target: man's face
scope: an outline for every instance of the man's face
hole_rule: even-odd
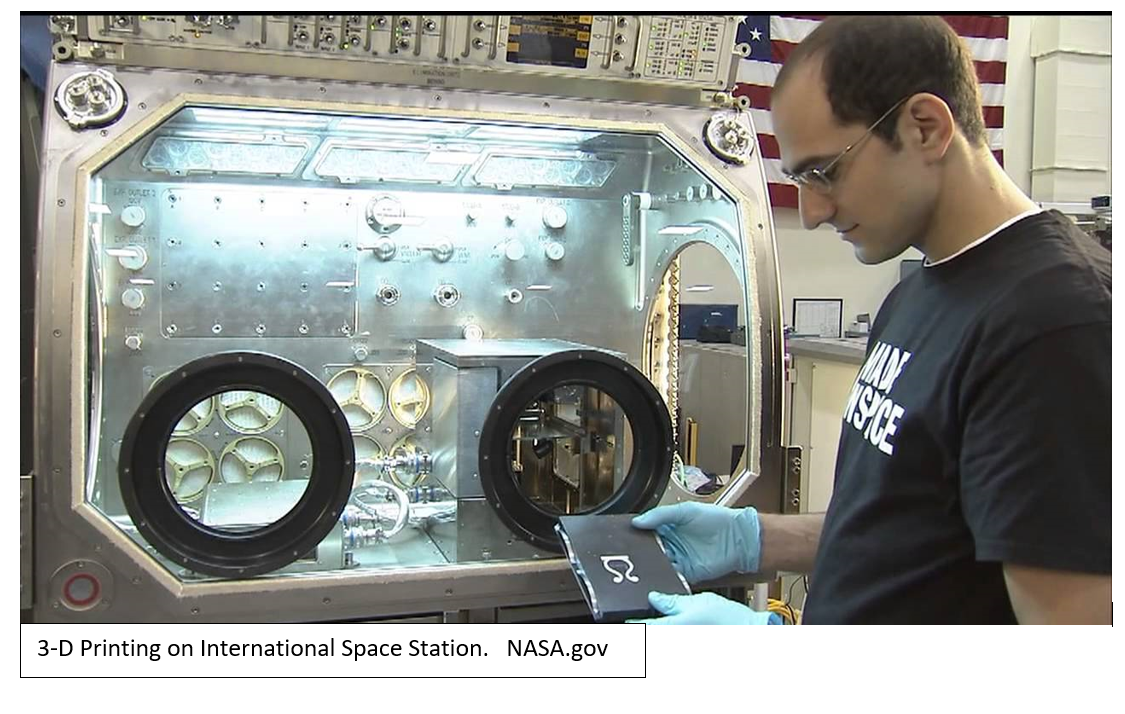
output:
[[[865,135],[868,126],[861,124],[840,125],[833,115],[821,75],[820,61],[810,60],[799,66],[780,92],[773,94],[771,112],[783,167],[794,175],[810,168],[825,168],[849,146],[854,146],[830,171],[831,190],[824,194],[802,185],[799,189],[799,210],[804,227],[810,230],[826,222],[836,228],[841,238],[853,244],[857,259],[866,264],[876,264],[898,256],[909,246],[921,244],[936,201],[937,183],[919,155],[908,144],[897,150],[878,135]],[[901,113],[893,119],[886,119],[898,123]]]

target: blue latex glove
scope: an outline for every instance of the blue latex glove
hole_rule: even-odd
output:
[[[660,506],[632,519],[633,527],[656,531],[664,542],[669,558],[674,566],[691,583],[715,579],[734,572],[745,573],[757,572],[760,561],[760,527],[756,510],[751,507],[735,509],[707,504],[689,502],[668,506]]]
[[[648,596],[649,603],[665,616],[660,618],[631,621],[655,625],[756,625],[783,624],[779,615],[769,612],[759,612],[713,593],[705,593],[693,595],[680,595],[650,592]]]

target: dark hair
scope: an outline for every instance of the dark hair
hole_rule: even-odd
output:
[[[985,134],[979,86],[970,50],[946,22],[937,16],[837,16],[826,19],[791,52],[778,75],[773,92],[779,92],[796,66],[812,58],[822,58],[822,75],[833,114],[839,122],[871,124],[904,97],[923,92],[934,94],[946,102],[957,125],[971,144],[984,146]],[[873,132],[896,145],[895,116],[891,116]]]

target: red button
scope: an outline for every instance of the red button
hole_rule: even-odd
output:
[[[63,586],[63,595],[70,604],[81,607],[94,603],[100,597],[100,583],[95,577],[87,573],[78,573],[70,577]]]

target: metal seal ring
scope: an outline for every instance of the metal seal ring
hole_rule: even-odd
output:
[[[674,456],[674,443],[671,419],[665,402],[655,387],[640,371],[624,360],[601,350],[565,350],[539,358],[516,372],[498,392],[482,427],[478,464],[482,490],[501,520],[514,532],[534,545],[548,551],[562,553],[563,549],[554,528],[561,513],[545,510],[526,496],[519,488],[509,462],[510,437],[524,406],[543,393],[558,386],[581,385],[597,388],[612,397],[623,410],[633,434],[633,446],[631,466],[620,487],[608,500],[583,513],[610,514],[638,512],[656,504],[668,485]]]
[[[304,556],[329,534],[345,507],[354,479],[355,453],[350,431],[343,413],[326,387],[304,368],[283,358],[263,353],[241,351],[216,354],[189,362],[161,379],[141,403],[125,430],[119,465],[119,482],[126,510],[143,537],[165,557],[193,571],[221,577],[247,577],[277,570]],[[245,532],[231,532],[209,527],[189,517],[177,503],[164,475],[164,456],[174,428],[190,408],[213,395],[232,390],[258,391],[283,401],[302,421],[310,439],[314,462],[306,490],[292,510],[271,525]]]

